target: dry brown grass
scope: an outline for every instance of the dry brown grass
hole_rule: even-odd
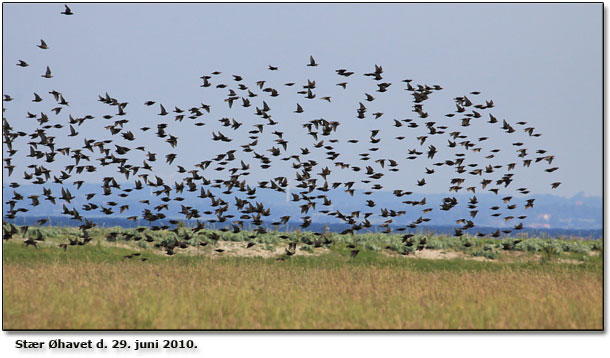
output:
[[[4,263],[3,268],[3,329],[602,329],[602,272],[568,269],[562,266],[547,270],[515,269],[468,271],[440,271],[410,270],[400,266],[352,265],[296,265],[291,262],[272,262],[253,259],[236,261],[209,260],[196,263],[181,263],[170,261],[146,263],[128,261],[117,263],[92,262]]]

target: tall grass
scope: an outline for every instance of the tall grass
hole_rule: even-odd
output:
[[[354,259],[349,259],[349,251],[334,251],[318,257],[294,257],[285,261],[257,258],[224,258],[212,260],[205,257],[170,257],[156,256],[145,262],[122,259],[122,249],[99,246],[83,247],[65,252],[54,248],[34,249],[11,243],[4,245],[3,282],[3,329],[602,329],[602,272],[601,257],[580,265],[559,264],[478,262],[458,260],[406,260],[369,251]]]

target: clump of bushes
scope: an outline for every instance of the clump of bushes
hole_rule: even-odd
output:
[[[585,254],[596,248],[601,249],[601,242],[574,241],[560,240],[555,240],[551,239],[545,240],[534,238],[530,239],[526,239],[517,243],[516,245],[512,246],[510,244],[510,240],[506,240],[501,244],[505,247],[505,249],[539,253],[545,250],[558,253],[565,252],[571,252]]]
[[[403,251],[401,252],[406,252],[411,253],[411,254],[415,252],[415,247],[411,246],[404,246]]]
[[[310,245],[304,245],[300,247],[301,250],[306,251],[310,253],[313,253],[313,247]]]
[[[447,246],[446,241],[435,237],[431,238],[428,238],[426,247],[429,249],[443,249],[447,248]]]
[[[365,248],[372,251],[379,251],[379,247],[370,242],[366,242],[364,245]]]
[[[534,252],[538,252],[541,251],[543,241],[539,239],[527,239],[529,240],[524,240],[518,243],[514,246],[514,249],[518,251]]]
[[[482,249],[479,249],[472,252],[473,256],[481,256],[490,259],[496,259],[499,255],[495,244],[485,244]]]

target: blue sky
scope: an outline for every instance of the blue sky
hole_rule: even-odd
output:
[[[17,130],[32,131],[36,122],[24,119],[26,111],[48,113],[54,102],[47,92],[55,88],[64,94],[71,107],[52,119],[67,122],[67,115],[82,116],[92,113],[96,118],[77,129],[82,136],[72,139],[57,138],[57,142],[81,146],[84,138],[112,138],[103,127],[112,123],[100,117],[117,111],[96,101],[98,94],[108,93],[122,102],[128,102],[126,118],[139,143],[161,154],[176,152],[180,163],[188,167],[248,140],[246,129],[237,134],[218,125],[217,119],[226,116],[245,123],[243,129],[261,121],[252,116],[252,109],[235,106],[230,112],[224,101],[227,89],[200,88],[201,76],[217,70],[224,73],[211,81],[233,85],[231,74],[243,75],[245,84],[254,89],[256,80],[265,80],[282,94],[273,99],[259,95],[257,101],[267,100],[272,107],[271,113],[289,140],[289,153],[312,144],[311,138],[303,138],[302,123],[319,117],[340,122],[340,139],[360,138],[361,146],[336,145],[343,155],[338,160],[358,162],[357,154],[369,148],[369,129],[381,128],[380,158],[405,158],[409,148],[428,149],[412,138],[397,143],[392,119],[417,118],[402,79],[411,78],[416,83],[443,86],[424,106],[438,126],[451,121],[443,115],[456,110],[452,98],[480,90],[482,95],[469,97],[480,101],[493,99],[495,106],[490,113],[511,123],[525,121],[543,136],[534,140],[519,132],[518,140],[484,124],[461,128],[470,138],[489,136],[488,149],[495,147],[514,157],[513,141],[522,140],[530,150],[543,149],[556,156],[553,165],[561,169],[549,175],[542,166],[515,170],[515,188],[522,184],[537,193],[602,195],[602,4],[73,4],[74,16],[60,15],[64,4],[3,4],[3,91],[16,99],[4,104],[7,121]],[[165,118],[169,132],[180,137],[178,149],[173,149],[150,133],[137,130],[145,124],[154,128],[160,121],[158,105],[144,107],[146,99],[162,103],[168,111],[176,106],[184,109],[206,103],[214,107],[203,128]],[[405,162],[399,175],[387,175],[381,181],[387,189],[397,188],[436,193],[447,192],[447,180],[456,174],[451,172],[431,177],[424,188],[415,185],[431,162]],[[364,102],[364,92],[377,95],[368,112],[385,112],[379,120],[358,121],[355,117],[358,102]],[[293,92],[308,79],[316,80],[318,96],[330,95],[334,102],[310,101]],[[384,66],[384,81],[394,83],[386,94],[375,93],[375,82],[361,74],[373,71],[375,64]],[[252,174],[252,180],[285,175],[290,164],[277,160],[268,172]],[[345,79],[334,72],[340,67],[355,72],[345,92],[335,85]],[[211,131],[219,130],[235,139],[231,144],[211,142]],[[177,180],[174,167],[158,164],[157,174]],[[266,132],[260,148],[269,148],[276,137]],[[94,183],[114,171],[101,172],[84,178]],[[54,79],[41,79],[47,64],[53,71]],[[297,101],[307,110],[302,116],[293,113]],[[32,103],[34,91],[45,98],[42,103]],[[348,180],[353,173],[337,174],[334,180]],[[36,47],[41,38],[50,46],[46,51]],[[321,65],[307,68],[310,54]],[[14,66],[20,58],[31,64],[26,68]],[[550,182],[561,181],[559,189],[550,191]],[[266,69],[269,64],[280,67],[276,73]],[[281,85],[286,82],[297,82],[293,89]],[[24,146],[16,158],[29,150]],[[19,180],[16,173],[8,181]],[[446,145],[444,138],[436,147]]]

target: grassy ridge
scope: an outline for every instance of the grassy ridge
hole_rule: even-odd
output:
[[[321,245],[327,248],[353,244],[363,251],[414,252],[420,242],[425,241],[425,249],[432,249],[458,251],[471,256],[478,256],[494,259],[500,257],[503,251],[515,251],[542,254],[551,254],[582,258],[594,251],[599,253],[602,249],[602,240],[596,240],[511,237],[501,239],[472,237],[467,235],[461,237],[427,234],[415,234],[412,239],[415,245],[405,246],[402,234],[364,233],[353,235],[343,235],[327,231],[323,236],[324,240],[333,241],[332,245]],[[151,230],[145,227],[143,231],[118,227],[108,228],[95,228],[87,230],[93,240],[89,245],[101,242],[105,245],[120,244],[124,247],[143,249],[155,248],[164,243],[169,243],[179,240],[185,241],[191,246],[197,247],[200,242],[216,245],[210,236],[214,236],[225,242],[251,242],[271,252],[277,247],[283,247],[289,242],[297,243],[300,250],[312,252],[316,241],[322,241],[321,237],[311,232],[268,232],[264,234],[257,234],[247,231],[236,232],[205,229],[195,232],[191,229],[179,227],[174,231],[164,230]],[[35,237],[38,229],[46,240],[40,246],[55,246],[78,238],[82,235],[80,229],[73,227],[31,227],[25,237]],[[118,234],[111,244],[107,240],[109,233]],[[11,242],[17,242],[23,239],[18,233]],[[153,240],[147,243],[147,239]]]
[[[350,259],[349,250],[337,247],[319,256],[295,257],[279,262],[274,259],[235,257],[212,259],[205,256],[164,256],[144,253],[151,260],[143,262],[122,258],[133,250],[95,244],[64,251],[55,247],[42,247],[37,250],[17,242],[8,242],[3,245],[3,300],[3,329],[379,329],[602,329],[602,265],[600,256],[591,257],[579,265],[561,263],[556,260],[541,262],[481,262],[461,259],[443,260],[406,259],[365,249],[356,259]]]

